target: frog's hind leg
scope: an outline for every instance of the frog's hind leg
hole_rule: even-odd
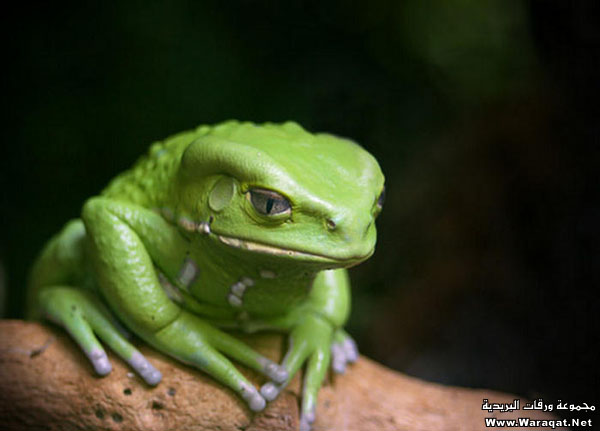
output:
[[[149,385],[156,385],[161,379],[161,373],[124,337],[123,330],[106,308],[95,292],[78,287],[85,277],[85,229],[80,220],[74,220],[66,225],[64,229],[57,236],[51,240],[34,266],[30,279],[29,318],[46,318],[63,327],[79,345],[91,362],[98,375],[107,375],[112,368],[104,349],[98,340],[97,336],[104,342],[119,356],[133,367]]]

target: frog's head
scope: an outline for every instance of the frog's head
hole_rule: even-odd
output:
[[[185,192],[181,197],[194,218],[209,223],[211,235],[222,243],[232,247],[285,259],[317,263],[324,267],[348,267],[363,261],[372,255],[376,240],[375,219],[381,210],[383,202],[384,177],[377,162],[368,152],[352,141],[326,134],[310,134],[295,123],[257,125],[250,123],[226,122],[200,134],[197,140],[190,144],[182,156],[180,174]]]

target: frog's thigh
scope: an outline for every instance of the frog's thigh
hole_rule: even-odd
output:
[[[176,247],[168,241],[183,240],[176,237],[162,219],[151,211],[137,205],[112,200],[107,198],[98,197],[88,200],[84,206],[82,215],[88,234],[92,260],[98,284],[104,297],[121,320],[141,336],[150,335],[163,328],[175,320],[180,312],[179,307],[170,300],[159,282],[154,266],[153,259],[168,266],[172,265],[170,254],[184,253],[184,247]],[[168,250],[161,253],[157,250],[162,246]],[[154,237],[151,236],[147,230],[154,231]],[[151,257],[151,251],[159,255]]]
[[[71,286],[46,286],[39,289],[39,302],[42,313],[51,320],[65,328],[79,345],[90,360],[94,368],[99,375],[107,375],[112,368],[105,351],[94,334],[95,333],[119,356],[133,367],[148,384],[155,385],[162,379],[161,373],[148,362],[144,356],[132,345],[126,340],[119,330],[111,321],[111,317],[97,297],[93,294]]]

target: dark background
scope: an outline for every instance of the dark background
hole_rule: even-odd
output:
[[[354,308],[349,326],[364,354],[403,372],[441,383],[509,391],[525,397],[598,405],[598,302],[594,291],[599,287],[600,243],[598,76],[600,40],[598,2],[497,0],[489,1],[427,0],[351,2],[213,2],[125,2],[109,5],[79,5],[62,8],[53,3],[3,11],[3,89],[2,225],[0,243],[5,317],[22,317],[27,268],[44,242],[70,218],[77,216],[84,199],[99,192],[114,175],[130,166],[151,142],[202,123],[213,123],[232,118],[261,122],[293,119],[313,131],[327,131],[356,139],[377,157],[387,178],[387,202],[380,218],[378,250],[370,261],[352,270]]]

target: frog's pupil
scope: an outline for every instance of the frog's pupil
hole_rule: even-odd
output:
[[[266,213],[269,214],[270,214],[274,204],[274,199],[272,198],[268,198],[266,205]]]

